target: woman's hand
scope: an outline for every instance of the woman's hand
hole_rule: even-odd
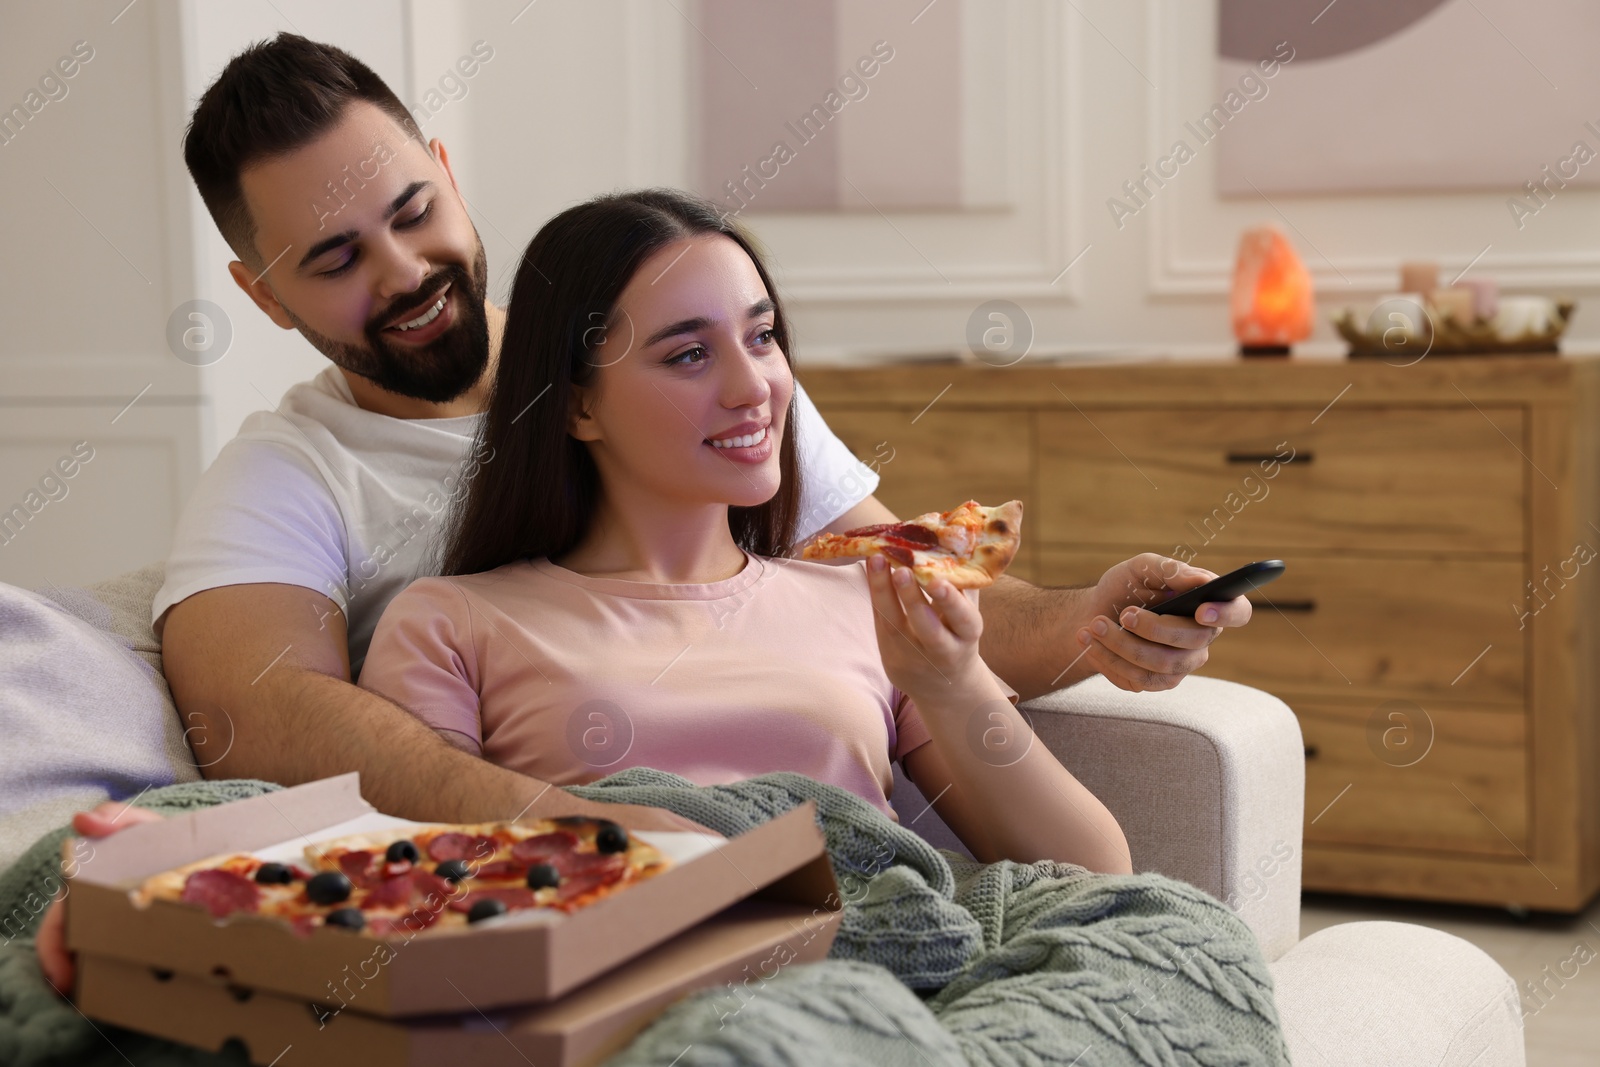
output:
[[[943,579],[933,581],[926,598],[907,567],[890,567],[882,557],[869,557],[867,569],[880,652],[888,679],[914,700],[931,740],[904,756],[905,770],[976,857],[988,861],[1006,858],[1028,863],[1047,858],[1081,864],[1094,870],[1126,873],[1132,869],[1126,840],[1114,817],[1034,736],[1024,713],[1013,706],[978,654],[983,619],[974,603]],[[1027,811],[1039,817],[1018,820],[1017,811]]]
[[[66,946],[64,923],[63,897],[53,902],[41,923],[35,939],[36,952],[44,977],[63,996],[70,996],[74,980],[74,961]],[[103,838],[134,825],[162,820],[162,816],[148,809],[133,807],[120,802],[108,801],[89,811],[76,813],[73,818],[74,829],[86,838]]]
[[[953,696],[984,679],[985,673],[978,651],[983,619],[977,607],[943,578],[933,580],[926,597],[908,567],[892,567],[883,556],[871,556],[866,565],[880,653],[887,676],[896,687],[920,702],[946,695]]]

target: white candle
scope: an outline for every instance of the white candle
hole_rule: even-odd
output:
[[[1539,335],[1547,331],[1555,317],[1556,309],[1553,301],[1546,297],[1534,296],[1505,296],[1500,299],[1498,311],[1494,319],[1494,326],[1500,339],[1506,341],[1520,340],[1527,334]]]

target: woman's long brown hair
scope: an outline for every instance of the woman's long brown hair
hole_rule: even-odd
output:
[[[538,232],[523,255],[513,285],[495,377],[472,456],[485,456],[451,520],[439,573],[447,575],[478,573],[520,560],[559,556],[576,546],[589,529],[602,495],[599,474],[586,446],[567,432],[576,387],[591,385],[597,369],[596,349],[616,330],[617,300],[642,263],[666,245],[686,237],[718,233],[736,242],[749,256],[775,305],[773,336],[792,367],[787,317],[762,257],[743,231],[708,201],[676,190],[654,189],[602,196],[559,213]],[[780,444],[781,485],[774,498],[753,507],[730,507],[730,530],[739,546],[758,555],[784,555],[794,541],[800,495],[793,397]]]

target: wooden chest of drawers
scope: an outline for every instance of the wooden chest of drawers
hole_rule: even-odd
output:
[[[801,380],[835,431],[882,475],[878,498],[903,516],[963,501],[1025,500],[1024,548],[1013,572],[1044,585],[1090,585],[1109,565],[1143,550],[1178,556],[1220,573],[1257,558],[1284,558],[1286,576],[1257,596],[1253,623],[1219,641],[1204,672],[1270,690],[1295,709],[1305,738],[1307,766],[1304,886],[1311,889],[1577,912],[1600,888],[1600,718],[1595,677],[1600,638],[1600,360],[1570,357],[1426,358],[1403,368],[1377,361],[1234,360],[991,367],[952,363],[891,367],[802,369]]]

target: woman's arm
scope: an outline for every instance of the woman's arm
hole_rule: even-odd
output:
[[[1007,858],[1022,862],[1046,859],[1075,863],[1101,873],[1132,873],[1130,850],[1115,817],[1030,732],[1013,707],[1011,713],[1017,721],[1006,726],[1028,749],[1016,764],[997,766],[982,761],[976,768],[966,761],[947,762],[937,739],[906,755],[903,766],[925,796],[940,798],[931,805],[977,859],[988,863]]]
[[[1045,859],[1074,863],[1105,873],[1132,873],[1130,850],[1114,816],[1039,742],[977,654],[983,623],[976,606],[942,579],[930,584],[931,605],[906,568],[889,569],[882,557],[872,557],[867,567],[880,650],[889,679],[914,700],[932,740],[905,757],[906,771],[977,859],[1028,862]]]

